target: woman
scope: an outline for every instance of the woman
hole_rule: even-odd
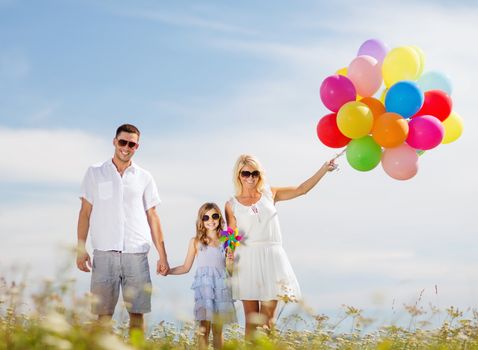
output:
[[[305,194],[314,187],[327,172],[335,169],[334,159],[327,162],[310,178],[297,187],[271,187],[266,184],[264,172],[259,162],[253,155],[241,155],[236,162],[234,169],[234,182],[236,193],[226,204],[225,209],[227,223],[229,227],[238,228],[243,237],[241,244],[235,251],[232,281],[232,289],[233,299],[242,301],[245,315],[245,337],[249,339],[257,326],[266,326],[270,329],[273,325],[273,320],[279,298],[286,297],[294,300],[300,297],[300,289],[293,271],[282,245],[281,233],[275,203],[279,201],[289,200]]]

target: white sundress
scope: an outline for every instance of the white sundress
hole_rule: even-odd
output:
[[[230,201],[238,229],[243,238],[239,247],[236,248],[234,256],[234,269],[232,279],[232,297],[236,300],[257,300],[261,301],[278,300],[282,296],[294,297],[298,300],[301,296],[300,289],[295,275],[282,245],[281,232],[276,208],[273,201],[271,189],[267,186],[258,202],[251,206],[242,205],[234,195]]]

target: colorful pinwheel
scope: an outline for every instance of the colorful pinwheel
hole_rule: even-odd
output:
[[[227,230],[221,232],[220,241],[223,242],[224,250],[228,247],[233,251],[234,251],[236,247],[240,245],[240,241],[242,238],[237,228],[233,229],[229,227],[228,226]]]

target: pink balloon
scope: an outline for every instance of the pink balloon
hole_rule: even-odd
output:
[[[339,75],[333,75],[324,79],[321,85],[320,90],[320,96],[322,101],[327,108],[333,112],[337,112],[341,106],[348,102],[356,100],[356,90],[351,80],[345,76]]]
[[[442,124],[439,119],[433,116],[427,115],[415,117],[409,121],[409,133],[406,142],[412,147],[416,149],[423,150],[429,150],[434,148],[439,145],[442,141],[444,136],[444,128]]]
[[[381,68],[376,58],[366,55],[355,57],[348,67],[347,76],[353,83],[359,96],[368,97],[374,95],[380,87],[382,82],[382,75]]]
[[[397,147],[385,149],[382,156],[381,163],[384,170],[389,176],[395,179],[400,180],[407,180],[415,176],[418,171],[418,160],[419,156],[414,149],[405,143]]]

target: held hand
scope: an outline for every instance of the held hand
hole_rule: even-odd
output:
[[[163,276],[167,276],[167,275],[169,272],[170,268],[168,263],[167,260],[163,262],[164,261],[158,260],[157,265],[157,274],[161,274]]]
[[[76,262],[78,269],[85,272],[90,272],[92,267],[91,260],[91,259],[89,255],[85,250],[81,251],[78,251]]]

